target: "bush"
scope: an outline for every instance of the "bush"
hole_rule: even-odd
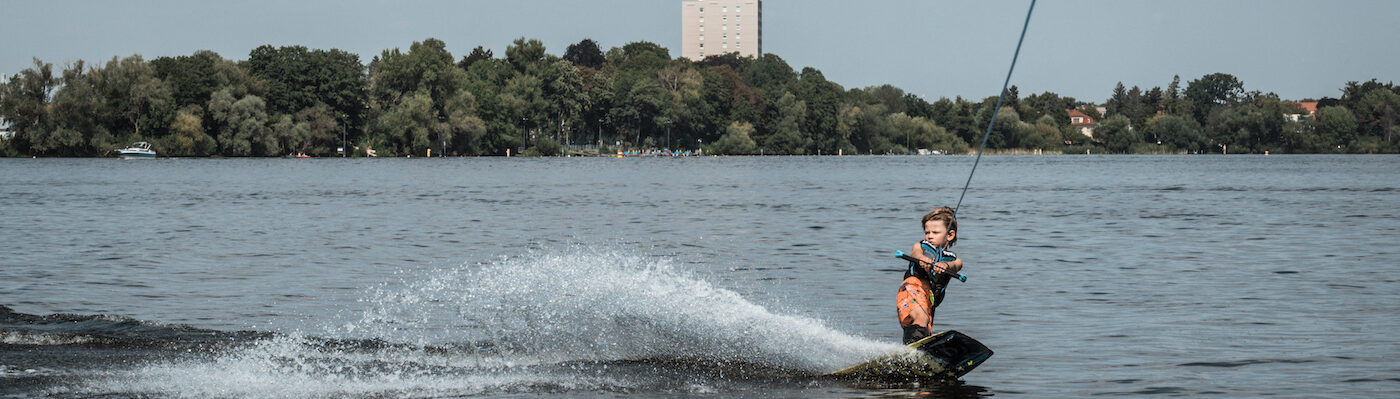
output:
[[[22,156],[14,147],[10,145],[10,140],[0,139],[0,157],[7,158],[14,158]]]
[[[752,125],[748,123],[734,122],[729,125],[726,133],[710,147],[715,154],[724,155],[748,155],[757,153],[758,151],[756,142],[750,137],[754,130]]]
[[[1160,145],[1155,143],[1135,143],[1130,146],[1129,153],[1136,154],[1172,154],[1181,153],[1182,151],[1171,145],[1167,144]]]
[[[559,156],[563,154],[563,147],[557,142],[548,138],[542,138],[537,141],[535,146],[527,149],[526,154],[528,156]]]
[[[1075,145],[1066,145],[1061,147],[1060,150],[1063,154],[1105,154],[1108,152],[1101,148],[1093,145],[1077,144]]]

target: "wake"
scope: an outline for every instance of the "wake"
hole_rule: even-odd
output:
[[[667,260],[597,250],[575,249],[559,254],[533,254],[492,263],[438,270],[372,289],[363,297],[364,311],[356,317],[311,336],[298,333],[266,336],[214,350],[111,372],[75,387],[50,391],[54,395],[152,394],[160,396],[199,397],[455,396],[491,393],[532,393],[570,391],[651,392],[712,392],[735,384],[809,378],[899,350],[903,346],[848,335],[811,318],[774,313],[730,291],[678,270]]]
[[[474,267],[465,267],[438,273],[425,280],[409,282],[402,289],[378,292],[369,300],[373,305],[359,322],[343,326],[344,333],[370,333],[364,337],[414,338],[418,343],[453,341],[490,349],[500,354],[539,359],[544,362],[629,360],[704,356],[786,369],[828,371],[901,347],[844,334],[812,318],[776,314],[739,296],[736,292],[718,287],[675,268],[669,260],[582,249],[559,255],[537,254]]]

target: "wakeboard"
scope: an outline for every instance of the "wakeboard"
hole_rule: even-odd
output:
[[[913,381],[936,380],[955,380],[969,372],[992,356],[993,351],[973,338],[951,329],[930,336],[908,345],[908,347],[917,351],[890,354],[828,374],[833,377],[866,381]]]

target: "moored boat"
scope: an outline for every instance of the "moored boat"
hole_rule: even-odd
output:
[[[114,150],[116,151],[121,159],[152,159],[156,158],[156,152],[150,148],[152,146],[147,142],[137,142],[126,148]]]

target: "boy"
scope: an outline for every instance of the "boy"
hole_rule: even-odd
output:
[[[931,326],[936,306],[941,303],[950,277],[949,273],[956,273],[962,269],[962,261],[946,249],[956,243],[957,222],[953,210],[947,207],[940,207],[923,216],[924,241],[914,244],[910,254],[921,261],[911,262],[897,294],[898,317],[904,331],[903,340],[905,344],[913,343],[932,334]]]

